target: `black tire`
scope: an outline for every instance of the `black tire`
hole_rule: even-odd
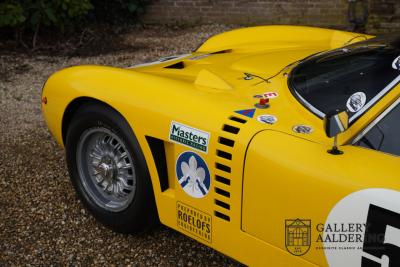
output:
[[[137,140],[132,130],[126,120],[117,112],[108,106],[97,103],[91,103],[83,106],[75,113],[67,131],[66,140],[66,157],[70,178],[78,197],[93,216],[100,222],[106,226],[117,232],[124,233],[140,233],[151,229],[158,224],[158,216],[150,177],[146,162]],[[117,136],[124,143],[132,158],[136,176],[136,186],[133,199],[129,205],[123,210],[116,212],[107,210],[96,204],[96,203],[86,191],[81,179],[88,179],[80,176],[77,164],[77,149],[78,143],[82,135],[86,130],[96,127],[103,127],[109,130]]]

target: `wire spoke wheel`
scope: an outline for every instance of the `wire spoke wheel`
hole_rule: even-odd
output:
[[[119,233],[141,233],[152,228],[157,225],[159,221],[151,179],[144,154],[138,141],[129,124],[121,114],[109,107],[99,103],[90,102],[83,105],[75,112],[68,127],[66,137],[66,158],[71,181],[76,191],[77,196],[88,211],[101,223]]]
[[[116,212],[122,211],[128,207],[134,198],[136,186],[136,177],[132,157],[123,141],[114,133],[108,129],[101,127],[90,128],[83,132],[78,142],[76,153],[76,160],[79,177],[85,190],[92,200],[99,206],[109,211]]]

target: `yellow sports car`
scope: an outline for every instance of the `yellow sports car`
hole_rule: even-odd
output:
[[[83,66],[67,68],[52,75],[45,84],[42,95],[42,109],[49,128],[56,139],[65,149],[70,177],[80,199],[97,220],[118,232],[137,233],[150,229],[160,222],[247,265],[254,266],[318,266],[351,267],[400,266],[400,55],[400,38],[378,38],[362,34],[308,27],[280,26],[265,26],[234,30],[210,38],[195,51],[186,55],[166,57],[154,62],[124,69],[100,66]]]

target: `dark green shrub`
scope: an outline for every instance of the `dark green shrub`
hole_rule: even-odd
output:
[[[41,27],[42,26],[53,27],[62,32],[68,27],[77,23],[79,19],[85,16],[92,7],[90,0],[6,0],[0,4],[0,27],[12,27],[20,33],[25,30],[29,30],[33,32],[32,45],[34,47],[36,43],[37,35]]]
[[[96,22],[100,23],[117,24],[125,24],[132,23],[136,19],[138,14],[144,12],[144,8],[145,4],[149,2],[148,0],[90,0],[94,8],[90,13],[90,17],[94,18]]]
[[[17,32],[16,36],[20,36],[24,32],[29,32],[33,33],[32,46],[35,46],[36,41],[39,30],[43,27],[63,32],[67,29],[82,28],[82,26],[95,22],[113,24],[122,23],[126,24],[132,22],[137,14],[143,11],[144,4],[149,0],[3,0],[0,4],[0,28],[5,27],[12,28]]]
[[[43,24],[47,26],[54,26],[60,30],[60,31],[64,31],[65,27],[76,24],[78,22],[77,19],[81,18],[87,14],[87,13],[92,7],[90,0],[43,0],[39,1],[35,0],[22,1],[25,2],[25,9],[29,18],[29,23],[32,28],[38,27],[38,24]]]
[[[24,12],[24,10],[20,3],[12,1],[6,1],[2,3],[0,3],[0,27],[9,26],[13,27],[21,24],[25,22],[26,18]]]
[[[0,4],[0,27],[5,26],[10,26],[12,27],[22,25],[35,29],[42,24],[48,26],[56,26],[60,31],[64,30],[65,26],[74,24],[77,18],[83,17],[92,7],[90,0],[11,0],[6,0]]]

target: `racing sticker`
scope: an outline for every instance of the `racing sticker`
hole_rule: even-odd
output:
[[[365,93],[361,92],[357,92],[350,96],[350,97],[347,102],[347,108],[350,112],[355,113],[362,109],[364,107],[367,98]]]
[[[262,123],[269,124],[271,125],[276,123],[277,122],[277,118],[275,116],[271,115],[261,115],[257,117],[257,120]]]
[[[293,131],[296,133],[303,134],[311,134],[313,132],[313,128],[309,126],[305,125],[297,125],[293,127]]]
[[[234,112],[244,116],[251,118],[253,118],[253,117],[255,113],[256,109],[248,109],[244,110],[239,110]]]
[[[263,94],[263,96],[270,99],[275,98],[279,96],[278,93],[274,92],[267,92]]]
[[[176,162],[176,173],[178,181],[183,190],[190,196],[194,198],[201,198],[205,197],[208,193],[210,188],[211,182],[209,169],[206,163],[201,156],[191,151],[188,151],[181,153]]]
[[[327,261],[330,267],[376,267],[386,266],[391,267],[400,266],[400,192],[387,189],[365,189],[349,195],[336,204],[330,213],[323,228],[323,235],[324,249]],[[340,234],[334,233],[333,229],[337,229],[336,232],[340,230]],[[330,249],[330,244],[334,244],[334,249]]]
[[[270,99],[275,98],[279,96],[278,93],[274,92],[266,92],[266,93],[254,95],[253,97],[256,98],[266,98]]]
[[[179,144],[181,144],[196,150],[207,153],[208,151],[208,147],[210,136],[209,132],[202,131],[192,127],[176,122],[172,121],[171,123],[169,136],[169,140]]]
[[[392,67],[396,70],[400,70],[400,56],[396,58],[393,62]]]
[[[212,220],[210,215],[180,202],[177,202],[177,223],[178,227],[191,234],[206,241],[211,243],[212,239]]]

